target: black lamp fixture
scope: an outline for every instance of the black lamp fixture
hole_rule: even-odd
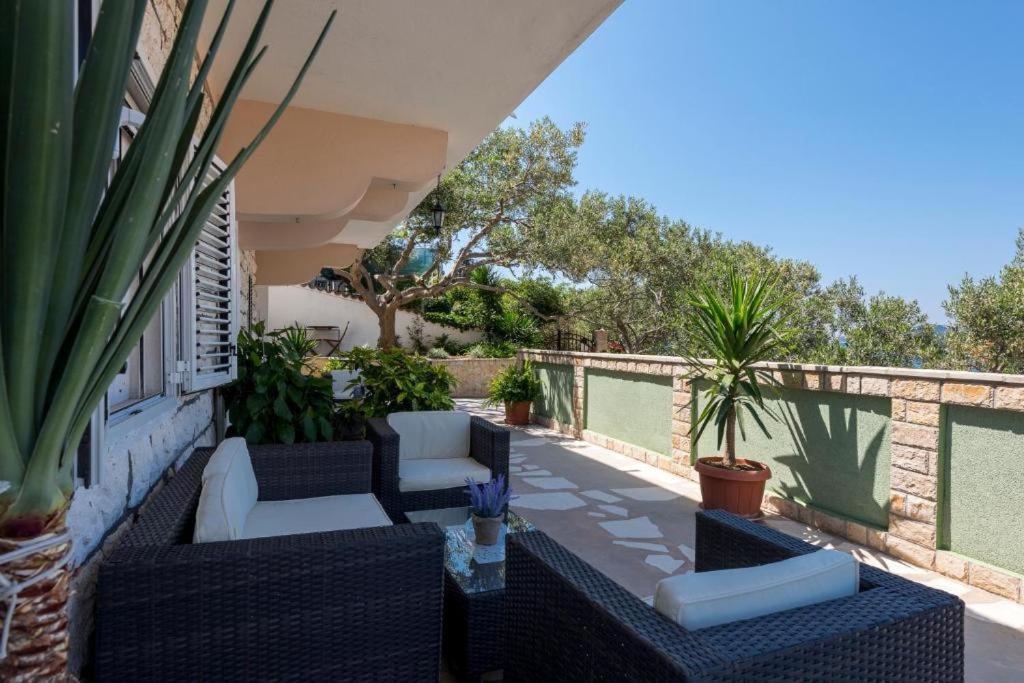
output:
[[[437,189],[435,196],[435,202],[432,208],[432,225],[435,236],[440,236],[446,211],[445,207],[441,204],[439,191],[441,175],[438,175]]]

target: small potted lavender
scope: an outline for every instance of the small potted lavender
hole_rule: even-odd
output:
[[[497,543],[506,508],[513,495],[510,487],[506,486],[505,477],[499,474],[496,478],[484,483],[479,483],[470,478],[466,479],[476,543],[480,545],[493,545]]]

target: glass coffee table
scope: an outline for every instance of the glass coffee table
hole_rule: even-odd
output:
[[[450,671],[459,681],[480,681],[483,674],[503,668],[504,646],[505,538],[507,534],[533,530],[533,525],[509,510],[496,546],[476,546],[469,507],[406,512],[409,522],[434,522],[446,533],[443,647]]]

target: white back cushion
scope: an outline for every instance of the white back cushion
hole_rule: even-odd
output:
[[[245,442],[241,439],[228,439],[220,445],[204,469],[202,490],[197,511],[193,541],[197,543],[241,539],[247,517],[258,499],[258,486]],[[237,441],[242,441],[240,448]]]
[[[205,482],[215,476],[226,474],[235,457],[244,456],[248,461],[249,455],[246,440],[240,436],[226,439],[219,444],[203,470],[202,479]]]
[[[654,601],[655,609],[690,631],[768,614],[853,595],[858,592],[859,564],[851,555],[839,551],[823,549],[809,554],[762,566],[685,574],[664,579],[657,584]]]
[[[399,448],[399,460],[431,458],[449,459],[470,456],[470,430],[471,418],[468,413],[460,411],[416,411],[392,413],[387,418],[387,423],[400,435]]]

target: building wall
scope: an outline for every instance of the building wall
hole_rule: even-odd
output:
[[[487,396],[488,390],[493,379],[499,372],[516,362],[516,358],[453,358],[449,359],[431,359],[430,362],[434,365],[445,367],[455,377],[457,382],[453,395],[457,398],[483,398]]]
[[[277,329],[298,323],[302,325],[336,325],[343,331],[348,327],[340,349],[345,350],[360,346],[376,346],[379,335],[378,319],[368,307],[360,301],[342,296],[299,286],[256,286],[258,296],[266,298],[266,305],[260,310],[269,329]],[[482,335],[476,330],[463,331],[423,320],[423,338],[428,345],[440,335],[445,334],[462,344],[469,344],[480,340]],[[405,345],[409,344],[410,328],[421,317],[408,311],[401,310],[397,313],[396,328],[400,344]]]
[[[777,479],[767,491],[762,507],[1023,603],[1020,510],[1024,509],[1024,481],[1018,461],[1024,449],[1024,376],[874,367],[851,367],[766,363],[764,367],[784,390],[775,407],[783,412],[785,428],[772,444],[749,437],[758,456],[774,466]],[[523,350],[519,355],[545,368],[545,374],[571,378],[572,421],[555,420],[544,413],[544,405],[553,399],[565,403],[564,389],[539,401],[534,420],[696,481],[693,458],[718,449],[706,436],[696,443],[691,428],[700,399],[689,377],[693,369],[683,358],[671,357]],[[666,454],[639,443],[640,438],[618,434],[634,442],[583,428],[584,407],[599,386],[584,379],[595,371],[645,376],[671,382],[670,451]]]
[[[778,495],[833,515],[882,529],[888,526],[890,480],[890,399],[871,396],[855,396],[831,392],[812,392],[783,388],[777,392],[766,392],[766,405],[780,420],[764,419],[771,438],[767,437],[750,419],[746,421],[746,438],[737,430],[737,456],[767,463],[773,472],[768,488]],[[711,424],[693,445],[691,460],[721,453],[715,424]],[[703,408],[703,393],[708,383],[700,383],[694,395],[694,415]]]
[[[646,375],[588,368],[585,372],[585,430],[610,437],[668,457],[671,446],[671,430],[672,390],[670,377]]]

